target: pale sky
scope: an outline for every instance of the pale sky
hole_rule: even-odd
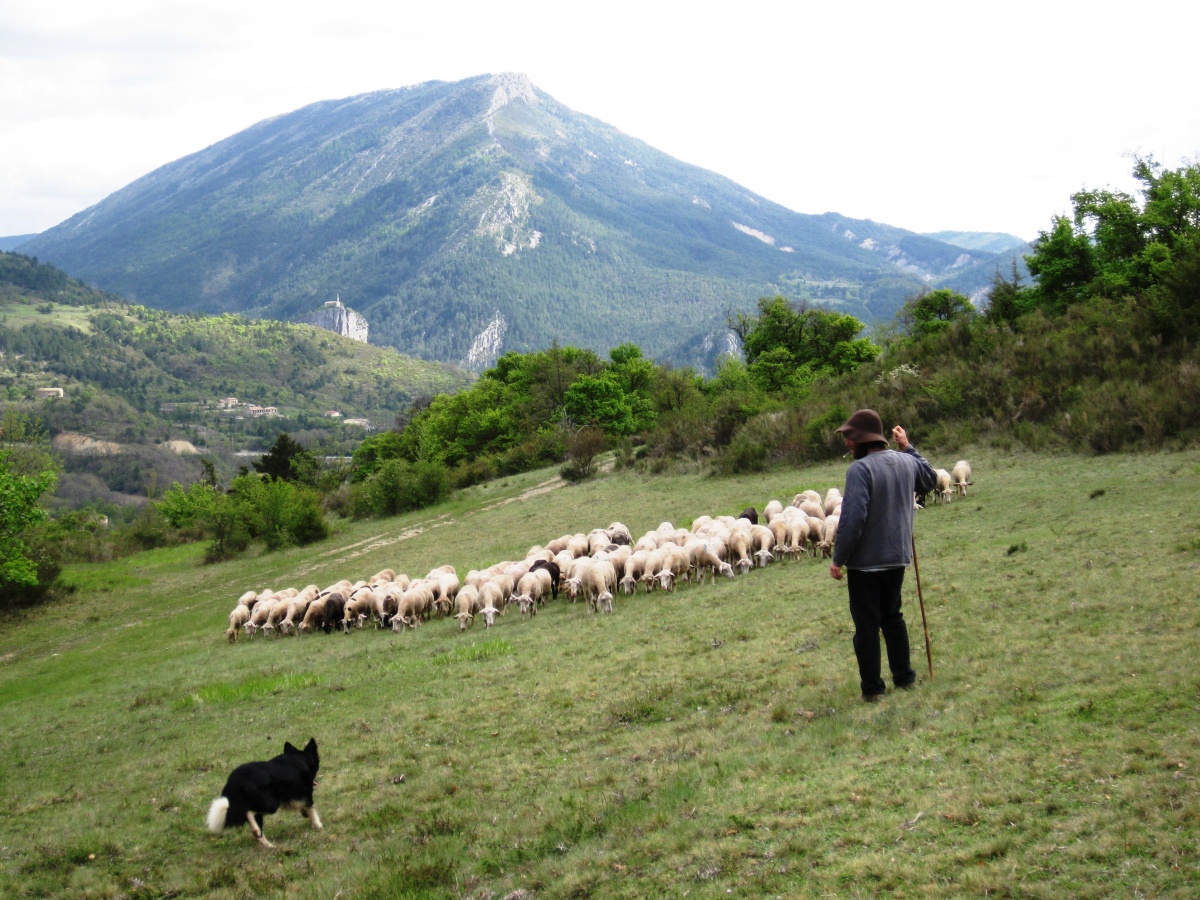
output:
[[[759,2],[507,0],[365,2],[361,0],[0,0],[0,236],[46,230],[152,170],[268,118],[317,101],[433,80],[453,81],[485,73],[520,71],[556,99],[686,162],[711,170],[800,213],[837,212],[923,232],[941,230],[1005,231],[1031,239],[1085,187],[1133,190],[1131,153],[1151,154],[1171,168],[1200,159],[1200,70],[1193,44],[1200,27],[1200,4],[1192,2],[1012,2],[893,0]]]

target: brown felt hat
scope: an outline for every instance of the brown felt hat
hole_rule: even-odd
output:
[[[883,434],[883,426],[880,416],[874,411],[870,409],[859,409],[846,422],[835,431],[845,435],[845,437],[859,444],[878,442],[889,443]]]

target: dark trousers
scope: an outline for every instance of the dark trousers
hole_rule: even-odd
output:
[[[881,675],[881,655],[879,635],[882,631],[894,684],[899,687],[912,684],[916,677],[911,665],[908,633],[901,608],[901,591],[905,572],[904,567],[871,572],[847,569],[847,578],[850,610],[855,627],[853,643],[859,670],[863,696],[883,693],[886,687]]]

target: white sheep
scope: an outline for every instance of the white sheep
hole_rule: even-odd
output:
[[[950,502],[953,495],[951,474],[943,469],[935,469],[936,479],[936,496],[939,501],[944,504]]]
[[[764,508],[763,515],[764,523],[769,524],[777,518],[781,516],[783,512],[783,505],[778,499],[770,499]]]
[[[774,558],[771,552],[775,543],[774,533],[765,525],[752,525],[750,530],[753,554],[759,566],[764,568]]]
[[[965,497],[967,493],[966,487],[971,485],[971,467],[968,461],[964,460],[960,460],[954,464],[952,471],[952,476],[954,483],[955,493]]]
[[[836,539],[837,528],[840,516],[832,515],[825,520],[822,534],[822,538],[818,546],[821,552],[822,558],[831,558]]]
[[[251,612],[250,608],[239,601],[229,615],[229,627],[226,633],[229,642],[236,642],[239,634],[241,630],[249,620]]]

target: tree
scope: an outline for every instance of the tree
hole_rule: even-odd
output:
[[[39,505],[42,495],[54,488],[57,483],[57,464],[43,446],[44,434],[38,421],[9,409],[0,425],[0,592],[6,584],[35,588],[38,584],[38,566],[25,539],[28,530],[46,518],[48,513]]]
[[[850,315],[810,307],[803,301],[797,304],[789,303],[782,295],[758,300],[758,315],[739,314],[727,324],[741,338],[748,368],[753,376],[755,362],[764,354],[783,349],[790,358],[790,364],[806,378],[847,372],[878,356],[880,348],[867,339],[857,337],[864,327],[862,322]],[[775,352],[771,355],[770,369],[774,371],[786,358]],[[774,375],[770,380],[779,381]]]
[[[37,566],[24,539],[25,532],[46,518],[46,512],[39,504],[40,497],[55,486],[58,476],[52,469],[32,475],[18,475],[13,472],[7,460],[0,456],[0,586],[11,584],[33,587],[38,584]]]
[[[310,483],[315,478],[317,467],[316,461],[312,454],[285,432],[280,432],[270,450],[258,460],[253,462],[254,469],[259,473],[272,479]]]
[[[937,333],[946,329],[955,321],[973,319],[977,314],[968,297],[944,288],[932,291],[927,291],[908,301],[899,313],[900,318],[911,335],[918,338]]]

